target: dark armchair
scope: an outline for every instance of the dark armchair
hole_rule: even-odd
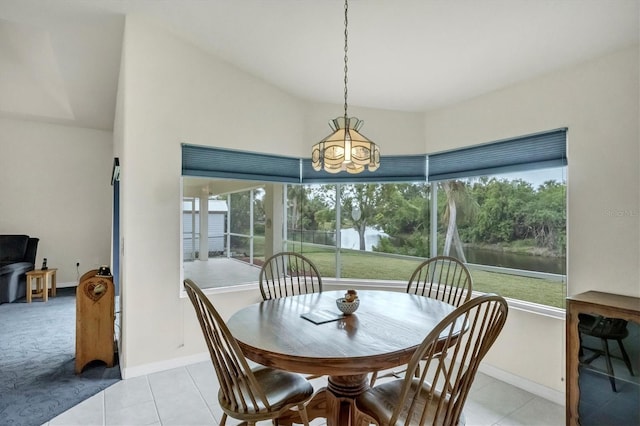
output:
[[[26,272],[30,271],[35,269],[35,263],[37,247],[39,239],[30,237],[26,235],[0,235],[0,303],[12,302],[18,299],[26,296]]]

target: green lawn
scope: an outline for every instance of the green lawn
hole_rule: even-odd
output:
[[[475,290],[486,292],[493,292],[509,298],[517,299],[564,309],[565,308],[566,286],[566,282],[554,281],[545,279],[517,276],[484,271],[471,270]]]
[[[475,270],[471,270],[474,290],[482,292],[492,292],[510,298],[561,308],[565,308],[566,283],[557,281]],[[421,260],[407,259],[376,255],[369,252],[345,251],[341,253],[342,268],[341,278],[350,278],[390,280],[396,280],[406,283]],[[322,276],[335,277],[335,266],[336,258],[333,250],[315,246],[303,245],[301,250],[300,243],[295,243],[288,248],[293,251],[298,251],[311,259],[317,266]]]

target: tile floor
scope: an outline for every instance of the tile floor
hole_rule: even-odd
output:
[[[218,424],[222,412],[217,403],[217,381],[210,361],[196,364],[121,381],[49,421],[45,426],[140,425],[174,425],[178,426]],[[564,407],[478,372],[465,407],[465,413],[468,426],[493,425],[499,426],[512,425],[560,426],[565,424],[565,412]],[[327,379],[322,378],[312,381],[316,388],[323,387]],[[311,426],[325,425],[324,419],[315,419]],[[237,421],[228,418],[227,425],[238,425]],[[270,421],[259,424],[270,425]]]
[[[257,283],[259,278],[260,268],[258,267],[236,259],[223,257],[215,257],[207,259],[209,261],[187,261],[183,263],[184,277],[191,279],[198,284],[200,288],[217,288],[240,284]],[[224,271],[224,273],[219,272]]]

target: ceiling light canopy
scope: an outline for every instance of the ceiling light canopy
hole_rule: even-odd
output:
[[[319,171],[323,169],[330,173],[337,173],[343,171],[353,174],[357,174],[365,170],[374,171],[380,166],[380,153],[377,145],[359,132],[364,122],[355,117],[348,117],[348,105],[347,101],[348,95],[347,81],[348,67],[348,0],[345,0],[344,11],[345,15],[344,44],[344,116],[330,120],[329,125],[333,132],[312,147],[312,165],[314,170]]]

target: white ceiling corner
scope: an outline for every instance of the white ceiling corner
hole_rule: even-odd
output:
[[[213,54],[304,100],[342,104],[343,0],[54,0],[0,0],[0,116],[17,116],[107,130],[113,126],[124,17],[131,12],[152,19]],[[638,43],[640,0],[350,0],[349,9],[349,105],[405,111],[424,111],[461,101]]]

